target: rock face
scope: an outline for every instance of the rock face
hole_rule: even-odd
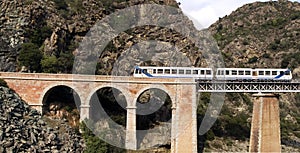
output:
[[[282,1],[271,1],[267,2],[257,2],[248,4],[241,7],[236,10],[229,15],[219,19],[219,20],[208,28],[210,30],[218,42],[220,48],[224,54],[224,58],[226,62],[227,67],[258,67],[263,68],[265,67],[284,68],[288,67],[293,69],[299,66],[298,60],[300,36],[299,38],[300,14],[300,3],[296,2]]]
[[[101,0],[85,0],[73,1],[41,0],[37,1],[27,0],[22,1],[18,0],[2,0],[0,3],[0,60],[0,71],[19,71],[21,66],[17,66],[18,55],[22,44],[30,42],[35,43],[46,56],[55,55],[57,58],[61,53],[74,52],[81,40],[90,29],[91,27],[105,16],[118,9],[122,9],[131,6],[140,4],[151,3],[162,4],[175,6],[178,4],[173,0],[134,0],[117,2]],[[48,28],[48,31],[42,31]]]
[[[21,10],[22,5],[13,1],[1,1],[0,4],[0,11],[1,9],[0,18],[0,37],[1,35],[0,42],[0,71],[14,71],[16,67],[15,63],[16,61],[17,53],[18,47],[19,49],[20,44],[24,42],[24,37],[25,31],[22,27],[26,26],[25,16],[21,16],[18,14],[22,14],[22,8]]]
[[[40,40],[34,40],[44,55],[49,56],[54,55],[59,57],[61,53],[70,52],[77,55],[77,48],[79,43],[93,25],[117,9],[121,9],[138,4],[159,4],[177,6],[175,0],[133,0],[113,2],[109,0],[80,0],[76,1],[42,0],[37,1],[29,0],[0,0],[0,71],[18,71],[17,60],[20,47],[23,43],[31,42],[36,33],[42,33],[37,29],[49,29],[49,35],[43,35]],[[218,21],[208,28],[216,40],[224,56],[226,67],[290,67],[294,69],[293,73],[294,77],[300,76],[299,28],[300,24],[300,4],[296,2],[283,1],[258,2],[245,5]],[[140,48],[134,45],[143,41],[153,40],[167,43],[180,48],[180,52],[188,57],[193,66],[207,66],[202,57],[191,40],[182,36],[177,32],[159,27],[143,26],[124,31],[114,38],[99,57],[97,74],[112,74],[115,62],[120,59],[116,66],[126,71],[116,72],[117,75],[129,75],[133,65],[138,64],[145,65],[168,66],[177,64],[187,66],[188,62],[178,59],[181,63],[170,63],[168,59],[161,62],[153,60],[143,61],[143,52],[153,44],[145,44]],[[42,117],[28,107],[19,100],[13,100],[14,94],[9,90],[1,88],[0,93],[5,96],[1,98],[0,119],[0,151],[30,152],[35,150],[39,152],[61,150],[73,150],[76,143],[71,141],[65,141],[74,145],[61,144],[64,139],[77,140],[76,135],[69,136],[65,139],[60,138],[59,134],[50,134],[60,131],[53,128],[48,128],[43,124]],[[283,143],[290,147],[297,147],[299,141],[299,106],[300,94],[285,94],[280,97],[282,130],[284,138]],[[226,101],[231,101],[227,105],[233,117],[240,116],[240,113],[245,113],[249,116],[247,110],[251,109],[251,103],[246,103],[250,95],[235,94],[239,96],[227,95]],[[155,46],[157,53],[153,55],[153,59],[158,59],[170,56],[162,51],[175,49],[163,44]],[[218,151],[245,151],[245,147],[241,150],[236,150],[229,140],[228,149],[216,144]],[[191,22],[184,18],[180,21],[191,26]],[[222,118],[228,118],[229,113],[220,117],[223,124]],[[289,147],[286,151],[299,151]],[[232,140],[231,134],[225,136]],[[241,143],[233,143],[237,146],[241,146]],[[249,120],[243,119],[246,125]],[[128,49],[131,54],[125,54]],[[129,58],[119,58],[125,55]],[[143,140],[146,146],[147,139]],[[223,126],[217,130],[222,131]],[[291,134],[293,142],[289,138]],[[30,139],[22,138],[28,136]],[[231,131],[227,130],[225,134]]]
[[[42,117],[36,110],[32,109],[25,103],[20,99],[18,95],[8,88],[0,87],[0,152],[62,152],[83,152],[83,148],[84,144],[82,140],[66,123],[59,120],[52,120]],[[53,127],[52,127],[48,124],[51,123],[52,125],[58,125]]]

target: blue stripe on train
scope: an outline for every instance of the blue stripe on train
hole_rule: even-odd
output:
[[[141,70],[142,73],[149,77],[155,77],[150,74],[146,72],[143,72],[145,71],[137,66],[135,66],[135,69]]]
[[[279,75],[274,78],[277,79],[278,79],[285,75],[286,72],[290,72],[292,70],[289,69],[287,70],[282,74],[279,74]]]

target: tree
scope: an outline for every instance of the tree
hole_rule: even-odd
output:
[[[54,56],[44,56],[42,60],[41,61],[42,71],[46,73],[55,73],[59,72],[58,59]]]
[[[102,140],[93,134],[91,130],[86,126],[84,122],[82,122],[81,125],[82,134],[84,139],[86,143],[86,148],[84,152],[87,153],[104,153],[108,152],[108,144],[106,143]]]
[[[33,71],[40,72],[41,68],[40,62],[42,58],[42,54],[39,49],[38,46],[32,43],[26,43],[22,44],[18,59],[20,67],[25,66],[29,69],[27,70]]]
[[[60,72],[67,73],[71,73],[73,68],[74,58],[73,54],[69,53],[61,53],[59,58],[58,59],[58,64]]]

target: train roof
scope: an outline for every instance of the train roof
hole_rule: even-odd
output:
[[[151,68],[155,69],[153,68],[158,69],[199,69],[212,70],[212,68],[208,68],[198,67],[164,67],[150,66],[137,66],[135,67],[141,68],[145,68],[146,69]]]
[[[217,68],[217,70],[252,70],[252,68]]]

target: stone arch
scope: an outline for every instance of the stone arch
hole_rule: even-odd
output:
[[[87,97],[87,104],[90,105],[90,102],[94,93],[96,93],[99,89],[106,88],[114,88],[120,91],[125,97],[127,104],[127,106],[130,101],[129,97],[131,97],[127,90],[120,86],[109,84],[105,84],[98,86],[94,87],[93,91],[92,89],[91,91]]]
[[[141,88],[135,95],[133,100],[135,101],[133,102],[136,102],[139,96],[145,91],[149,89],[154,88],[159,89],[163,91],[168,95],[170,96],[172,102],[172,107],[174,107],[173,105],[175,105],[176,99],[175,97],[176,93],[172,93],[165,85],[161,85],[151,84],[151,85]]]
[[[40,98],[41,98],[42,106],[42,114],[52,118],[57,118],[61,119],[64,118],[68,120],[70,124],[70,125],[75,127],[79,126],[80,111],[79,107],[81,99],[79,95],[72,86],[64,84],[55,84],[50,86],[49,86],[43,90],[43,92]]]
[[[47,96],[46,94],[53,88],[57,87],[58,86],[65,86],[70,88],[74,91],[79,95],[81,94],[77,91],[81,91],[74,86],[68,84],[58,83],[54,83],[56,84],[52,84],[43,89],[42,93],[39,98],[39,102],[41,102],[43,106],[44,102],[45,95],[46,96]],[[82,102],[82,100],[80,96],[79,97],[79,102]],[[77,107],[79,108],[79,104]]]
[[[162,86],[156,85],[153,85],[146,87],[139,91],[136,96],[135,99],[137,109],[136,112],[136,119],[137,127],[136,125],[137,135],[137,149],[143,149],[151,147],[162,147],[168,150],[171,148],[171,131],[172,127],[171,123],[172,117],[172,111],[173,103],[172,99],[174,99],[168,92],[168,90]],[[150,100],[144,104],[138,103],[139,98],[148,91],[150,95],[150,99],[153,98],[153,100]],[[158,94],[160,92],[164,93],[162,95]],[[146,113],[140,112],[142,111],[146,111]],[[153,91],[154,95],[151,95]],[[147,106],[142,106],[145,105]]]

